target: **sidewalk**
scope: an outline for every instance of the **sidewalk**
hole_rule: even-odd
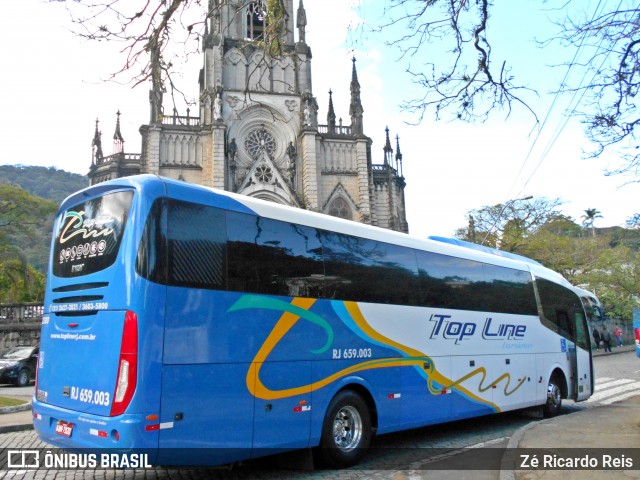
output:
[[[530,424],[516,432],[509,441],[508,448],[541,449],[540,451],[556,449],[588,449],[634,449],[637,453],[640,448],[640,390],[638,396],[610,405],[605,405]],[[577,479],[584,480],[615,479],[640,479],[640,462],[635,462],[633,469],[621,470],[598,470],[594,469],[580,470],[561,469],[557,470],[521,470],[501,472],[500,480],[568,480]],[[635,351],[635,345],[612,348],[612,353],[606,353],[602,350],[592,353],[595,357]],[[640,358],[636,358],[634,353],[633,359],[638,361],[638,369],[640,369]],[[635,452],[636,459],[640,456]]]
[[[24,400],[28,403],[23,406],[13,407],[0,407],[0,434],[16,431],[31,429],[33,428],[33,417],[31,409],[31,396],[16,396],[12,397]]]
[[[603,348],[592,352],[592,356],[596,357],[626,352],[635,350],[635,345],[631,344],[628,344],[621,347],[611,347],[612,352],[604,352]]]
[[[640,447],[640,391],[639,395],[618,403],[587,410],[531,424],[517,432],[510,440],[508,448],[545,449],[550,453],[552,449],[633,449],[637,452]],[[634,464],[633,469],[621,470],[537,470],[515,471],[510,475],[501,475],[501,480],[515,479],[520,480],[560,480],[579,479],[583,480],[640,478],[640,465]]]

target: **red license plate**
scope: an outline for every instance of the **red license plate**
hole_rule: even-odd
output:
[[[57,434],[67,437],[68,437],[72,436],[73,424],[68,422],[62,421],[58,421],[55,430]]]

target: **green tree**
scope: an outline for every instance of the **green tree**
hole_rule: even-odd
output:
[[[595,238],[595,228],[594,223],[597,218],[603,218],[600,211],[594,208],[589,208],[584,211],[586,213],[581,217],[583,220],[583,227],[591,229],[592,235]]]
[[[0,302],[42,301],[44,295],[45,281],[44,273],[48,255],[52,226],[52,219],[57,207],[54,203],[31,195],[21,188],[13,185],[0,184]],[[28,257],[40,259],[40,272],[30,264]]]
[[[44,300],[45,278],[43,274],[32,267],[21,254],[17,248],[9,246],[2,246],[0,249],[0,303],[35,302]]]
[[[591,271],[602,252],[609,247],[606,238],[586,239],[573,235],[568,235],[561,233],[556,233],[550,228],[544,227],[528,237],[526,241],[517,252],[541,263],[545,266],[561,274],[568,280],[576,285],[582,283],[584,274]]]
[[[528,257],[561,274],[573,284],[582,286],[596,293],[599,297],[607,314],[621,318],[629,318],[632,307],[637,307],[640,296],[640,254],[637,249],[628,247],[629,238],[623,246],[618,238],[621,234],[614,229],[607,235],[583,237],[583,228],[567,216],[551,212],[541,224],[535,223],[529,228],[522,228],[523,224],[519,215],[504,214],[505,210],[499,205],[472,210],[473,219],[468,228],[460,228],[456,237],[469,240],[471,230],[481,226],[476,233],[477,237],[489,226],[500,224],[495,218],[501,219],[503,227],[492,235],[486,237],[491,240],[504,241],[512,252]],[[549,211],[545,207],[542,212]],[[496,212],[501,213],[496,218]]]
[[[56,204],[52,202],[34,197],[20,187],[4,184],[0,184],[0,233],[24,231],[29,232],[35,226],[39,225],[46,217],[54,214],[57,208]]]
[[[605,311],[608,315],[619,318],[630,319],[633,308],[637,308],[640,304],[640,253],[623,246],[603,250],[590,270],[583,273],[577,280],[582,284],[586,284],[598,295]]]
[[[631,229],[640,230],[640,213],[637,213],[631,216],[632,217],[627,218],[626,223],[627,228]]]
[[[458,238],[474,242],[493,247],[498,247],[506,251],[515,252],[523,243],[527,236],[534,232],[552,218],[557,217],[561,213],[556,209],[561,203],[559,199],[548,199],[542,197],[534,199],[517,199],[505,203],[482,207],[468,212],[469,217],[473,219],[468,229],[459,230],[456,234]]]

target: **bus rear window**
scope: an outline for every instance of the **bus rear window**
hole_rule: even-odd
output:
[[[133,197],[133,191],[122,191],[112,193],[75,205],[62,213],[55,239],[52,262],[53,266],[53,274],[59,277],[75,277],[94,273],[104,269],[113,264],[117,256],[122,239]]]

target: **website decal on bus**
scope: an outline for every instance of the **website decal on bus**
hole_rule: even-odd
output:
[[[100,184],[69,197],[60,207],[54,236],[41,337],[41,354],[33,409],[35,429],[42,440],[61,449],[144,452],[150,463],[165,465],[221,465],[280,452],[313,448],[315,459],[333,468],[355,465],[364,457],[375,435],[517,409],[538,408],[551,416],[561,412],[563,399],[587,400],[593,391],[593,373],[587,320],[581,299],[566,279],[538,264],[407,235],[154,176],[133,176]]]

